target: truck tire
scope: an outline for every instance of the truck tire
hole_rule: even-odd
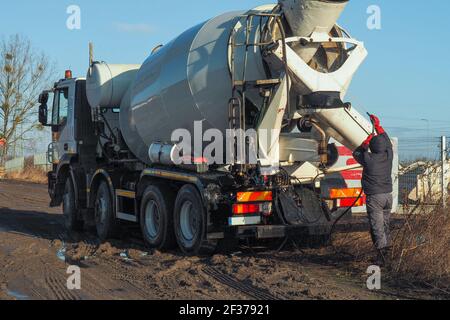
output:
[[[176,243],[174,232],[173,219],[174,195],[169,189],[159,185],[151,185],[146,188],[141,202],[140,215],[140,223],[143,236],[146,243],[149,247],[161,250],[169,249],[173,248]]]
[[[76,200],[74,186],[71,176],[66,179],[65,187],[63,195],[63,201],[62,205],[63,207],[64,225],[66,229],[69,233],[74,232],[83,231],[83,221],[79,219],[78,211],[76,207]]]
[[[217,241],[207,241],[207,224],[206,211],[199,193],[195,187],[191,185],[185,185],[178,193],[175,204],[174,217],[174,224],[175,236],[178,244],[183,253],[187,255],[210,254],[214,252],[217,245]]]
[[[95,216],[96,228],[99,239],[103,242],[110,238],[114,238],[117,234],[118,226],[118,222],[115,217],[112,197],[111,192],[106,182],[102,181],[100,184],[96,194],[95,207]]]

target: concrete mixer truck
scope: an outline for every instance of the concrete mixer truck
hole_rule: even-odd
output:
[[[195,26],[165,45],[156,47],[143,64],[112,64],[91,60],[86,78],[74,78],[70,72],[51,89],[40,94],[39,118],[41,123],[52,128],[52,141],[48,153],[53,169],[47,175],[52,207],[62,205],[66,229],[76,231],[87,225],[95,226],[100,239],[113,238],[123,221],[140,224],[145,242],[152,248],[167,249],[177,245],[186,255],[213,251],[219,243],[245,238],[272,239],[301,235],[328,235],[334,222],[333,203],[344,198],[356,204],[361,197],[361,189],[334,190],[329,184],[325,193],[320,182],[329,171],[338,172],[355,169],[355,165],[336,168],[338,153],[332,139],[353,150],[372,132],[372,125],[344,98],[353,76],[367,55],[363,43],[354,39],[336,22],[349,0],[279,0],[277,4],[264,5],[251,10],[226,13]]]

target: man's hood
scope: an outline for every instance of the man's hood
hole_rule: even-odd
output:
[[[377,136],[371,140],[370,147],[371,152],[376,154],[380,154],[386,152],[388,147],[385,137]]]

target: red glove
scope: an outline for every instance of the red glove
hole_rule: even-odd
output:
[[[384,134],[385,132],[384,128],[380,125],[380,121],[378,117],[374,115],[371,115],[370,118],[373,124],[378,135]]]
[[[370,143],[374,137],[376,135],[372,134],[370,135],[369,135],[367,139],[362,143],[361,147],[366,150],[368,150],[370,145]]]

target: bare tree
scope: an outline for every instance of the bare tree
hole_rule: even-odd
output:
[[[37,121],[37,112],[36,108],[38,95],[43,89],[48,88],[51,82],[53,68],[50,64],[49,59],[44,53],[34,50],[29,40],[19,35],[15,35],[0,41],[0,139],[3,139],[4,145],[0,150],[0,164],[4,164],[5,161],[12,148],[18,144],[33,138],[29,136],[35,130],[41,128]]]

